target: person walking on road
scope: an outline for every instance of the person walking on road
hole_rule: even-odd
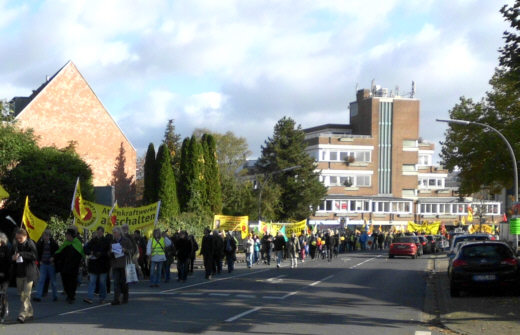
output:
[[[218,230],[214,230],[212,235],[213,245],[213,260],[212,275],[219,274],[222,272],[222,265],[224,254],[224,240],[222,236],[220,234]]]
[[[177,253],[177,262],[178,278],[178,282],[185,282],[187,279],[188,268],[189,264],[188,263],[191,253],[191,247],[192,249],[191,243],[188,238],[187,232],[183,230],[179,234],[179,238],[178,238],[176,247]]]
[[[237,241],[235,239],[230,231],[228,231],[225,238],[224,242],[225,248],[225,253],[226,261],[228,269],[228,273],[232,273],[234,269],[234,264],[236,260]]]
[[[37,256],[37,249],[35,243],[28,238],[28,232],[24,229],[18,229],[15,235],[14,252],[11,260],[15,262],[14,268],[16,279],[16,284],[19,295],[20,293],[21,305],[17,321],[23,324],[27,318],[32,318],[34,313],[30,297],[33,284],[37,279],[38,271],[36,264]]]
[[[75,300],[75,296],[78,283],[78,279],[79,269],[84,256],[85,255],[81,241],[76,236],[76,232],[74,229],[68,228],[65,234],[65,240],[55,254],[56,270],[60,273],[62,280],[63,288],[67,296],[66,300],[71,305]]]
[[[262,238],[261,240],[263,255],[264,264],[266,264],[270,267],[271,256],[271,252],[272,248],[273,238],[269,231]]]
[[[295,233],[292,233],[292,235],[289,239],[287,243],[288,252],[291,262],[291,268],[296,268],[297,266],[297,261],[301,247],[300,244],[299,239],[297,238]]]
[[[285,246],[286,244],[285,239],[282,233],[283,232],[278,232],[276,237],[274,240],[274,249],[276,256],[277,268],[280,268],[283,260]]]
[[[125,273],[126,264],[132,261],[131,257],[135,252],[133,242],[124,236],[120,227],[115,227],[113,230],[113,238],[111,246],[111,253],[112,259],[111,263],[114,285],[114,298],[111,304],[116,305],[124,304],[128,303],[129,295],[129,288],[126,282],[126,271]],[[122,301],[120,299],[122,294]]]
[[[253,259],[255,243],[253,238],[253,234],[251,232],[248,237],[245,241],[244,250],[245,248],[247,267],[250,268],[254,265],[253,264],[254,260]]]
[[[188,261],[188,274],[193,274],[194,266],[196,257],[196,253],[199,249],[199,246],[193,234],[190,234],[188,238],[190,242],[191,246],[191,252],[190,257]]]
[[[212,272],[213,268],[213,258],[214,254],[213,247],[213,236],[210,235],[210,229],[205,227],[203,239],[202,237],[200,254],[203,256],[203,260],[205,271],[205,278],[209,280],[211,279]]]
[[[57,251],[59,247],[56,241],[53,239],[49,230],[45,230],[37,244],[38,259],[40,266],[40,274],[36,288],[36,294],[33,300],[37,302],[41,301],[43,294],[45,283],[47,280],[52,289],[53,301],[57,301],[58,300],[56,285],[56,271],[54,261],[55,252]]]
[[[166,261],[166,249],[171,246],[171,242],[168,238],[161,235],[161,232],[158,228],[153,230],[153,234],[152,238],[148,241],[146,249],[146,253],[151,261],[150,270],[150,287],[159,287],[159,283],[161,279],[161,273],[164,266],[164,262]]]
[[[7,290],[9,285],[11,262],[11,251],[8,244],[8,238],[4,233],[0,232],[0,324],[4,323],[8,315],[9,311],[8,307]]]
[[[107,296],[107,289],[106,287],[107,275],[110,269],[110,246],[109,242],[104,235],[104,227],[99,226],[90,241],[85,246],[85,254],[89,256],[87,267],[89,275],[88,293],[87,298],[83,299],[84,302],[91,304],[93,303],[95,289],[97,284],[99,285],[99,296],[100,300],[99,303],[103,303]]]

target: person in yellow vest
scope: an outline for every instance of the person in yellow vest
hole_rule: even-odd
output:
[[[151,262],[150,269],[150,287],[159,287],[159,282],[161,278],[161,274],[163,266],[163,264],[166,260],[166,249],[170,247],[172,243],[168,237],[163,237],[159,228],[154,229],[152,238],[148,241],[147,248],[147,254],[149,257]]]

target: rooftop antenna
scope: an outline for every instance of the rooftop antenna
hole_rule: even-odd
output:
[[[371,90],[372,94],[375,94],[376,87],[375,84],[375,79],[376,78],[372,79],[371,84]]]
[[[399,95],[399,87],[397,84],[395,87],[395,96],[398,97]]]
[[[360,83],[356,82],[355,89],[356,94],[359,88],[359,84]]]
[[[410,94],[410,98],[414,98],[416,93],[415,83],[416,82],[412,81],[412,88]]]

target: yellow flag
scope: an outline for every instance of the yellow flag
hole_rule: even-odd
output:
[[[0,200],[5,199],[9,197],[9,193],[4,189],[2,185],[0,185]]]
[[[469,222],[473,222],[473,211],[470,205],[468,205],[468,211],[467,220],[465,221]]]
[[[462,217],[461,218],[461,224],[462,226],[466,225],[466,217],[464,216]]]
[[[249,234],[249,228],[248,221],[241,221],[240,227],[241,235],[242,239],[245,239]]]
[[[29,206],[29,200],[27,195],[24,210],[22,220],[25,227],[31,239],[36,242],[38,241],[45,230],[47,226],[46,222],[38,218],[30,211]]]

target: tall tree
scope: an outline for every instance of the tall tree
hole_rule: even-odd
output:
[[[158,199],[161,200],[160,218],[171,218],[180,213],[175,178],[171,164],[171,160],[169,151],[165,144],[163,144],[158,148],[157,159],[157,168],[158,174],[157,193]]]
[[[187,160],[187,164],[185,172],[186,176],[185,180],[186,184],[186,193],[187,197],[186,202],[186,212],[207,212],[208,208],[205,206],[206,202],[205,197],[206,193],[204,183],[205,183],[204,176],[204,158],[201,145],[197,137],[192,136],[189,141],[186,160]]]
[[[145,204],[152,203],[157,201],[157,191],[158,177],[156,157],[155,149],[153,143],[150,143],[147,150],[144,166],[144,183],[143,200]]]
[[[131,206],[135,204],[135,184],[133,176],[128,176],[126,169],[126,151],[122,142],[119,150],[119,154],[116,158],[116,162],[112,176],[111,184],[115,189],[115,197],[118,202],[119,206]]]
[[[179,174],[181,155],[181,138],[180,134],[176,133],[176,127],[175,129],[174,119],[170,119],[168,122],[163,139],[163,143],[166,144],[170,153],[172,164],[176,178],[178,178]]]
[[[505,18],[514,30],[504,33],[505,45],[500,51],[499,65],[490,81],[491,89],[482,100],[477,102],[461,97],[459,102],[449,112],[450,118],[477,122],[489,125],[501,132],[512,146],[516,156],[520,155],[520,108],[520,53],[519,38],[520,1],[516,1],[513,7],[504,6],[501,11]],[[487,189],[492,193],[497,193],[504,187],[510,189],[513,185],[512,161],[509,153],[502,140],[496,133],[487,131],[481,127],[472,125],[468,126],[450,124],[445,134],[445,141],[441,142],[442,147],[440,156],[444,165],[451,171],[459,170],[460,193],[466,195],[476,192],[483,188]]]
[[[204,160],[203,172],[206,191],[206,198],[207,206],[212,214],[221,214],[222,210],[222,196],[220,175],[217,160],[215,138],[210,134],[204,134],[201,140],[203,150]]]
[[[305,152],[306,145],[304,139],[305,135],[300,125],[296,126],[295,121],[285,116],[275,125],[273,137],[267,139],[262,147],[262,153],[256,165],[258,169],[272,179],[273,183],[277,184],[281,189],[280,204],[281,208],[278,212],[278,219],[283,220],[293,219],[300,220],[308,217],[321,201],[326,194],[327,190],[319,180],[319,174],[316,170],[316,165],[313,158]],[[292,169],[287,172],[283,169]]]
[[[182,212],[187,212],[187,203],[189,198],[188,189],[188,176],[189,158],[188,160],[189,154],[189,148],[190,138],[186,137],[182,142],[181,151],[181,157],[179,173],[178,194],[180,208]]]

